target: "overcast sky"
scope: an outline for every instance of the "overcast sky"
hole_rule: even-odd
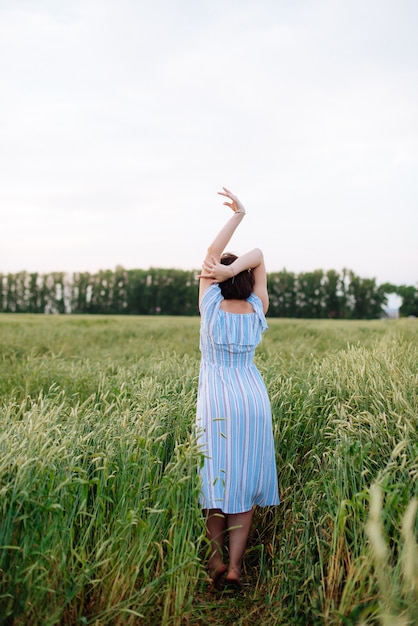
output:
[[[0,271],[95,271],[99,269],[156,267],[198,269],[208,244],[230,214],[217,192],[224,184],[240,197],[248,213],[228,249],[239,254],[256,245],[264,250],[268,271],[352,270],[362,277],[375,277],[379,283],[418,284],[418,1],[409,0],[0,0]]]

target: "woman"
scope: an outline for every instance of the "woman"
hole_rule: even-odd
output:
[[[265,385],[253,361],[255,348],[261,340],[262,332],[268,328],[265,318],[269,303],[265,268],[262,251],[256,248],[239,257],[223,253],[236,229],[244,217],[245,210],[239,199],[225,188],[219,194],[229,199],[224,204],[232,209],[233,215],[218,234],[208,249],[200,277],[199,306],[201,317],[200,348],[202,355],[199,378],[197,409],[197,431],[204,459],[200,472],[202,489],[200,500],[206,520],[208,538],[211,544],[211,552],[208,565],[213,589],[225,585],[241,587],[241,567],[255,505],[266,506],[279,504],[270,404]],[[225,531],[229,531],[229,565],[224,564],[223,547]]]

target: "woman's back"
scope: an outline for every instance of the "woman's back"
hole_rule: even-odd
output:
[[[201,309],[201,322],[200,345],[203,361],[217,366],[232,367],[247,367],[253,364],[255,347],[261,342],[262,332],[268,327],[262,309],[262,304],[258,297],[253,294],[243,303],[247,312],[235,313],[224,309],[223,305],[229,301],[223,299],[219,286],[215,284],[207,289],[202,300]]]

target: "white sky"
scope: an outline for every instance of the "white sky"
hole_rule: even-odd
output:
[[[198,269],[208,244],[230,214],[216,193],[224,184],[241,197],[248,213],[229,248],[239,254],[256,245],[264,250],[268,272],[286,269],[294,272],[349,268],[361,276],[402,284],[418,283],[418,1],[409,0],[0,0],[0,272],[111,269],[120,264],[127,268],[170,267]]]

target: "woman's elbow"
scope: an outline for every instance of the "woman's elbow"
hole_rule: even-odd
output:
[[[262,251],[260,248],[256,248],[253,250],[253,254],[254,254],[256,258],[258,263],[256,264],[260,264],[264,262],[264,256]]]

